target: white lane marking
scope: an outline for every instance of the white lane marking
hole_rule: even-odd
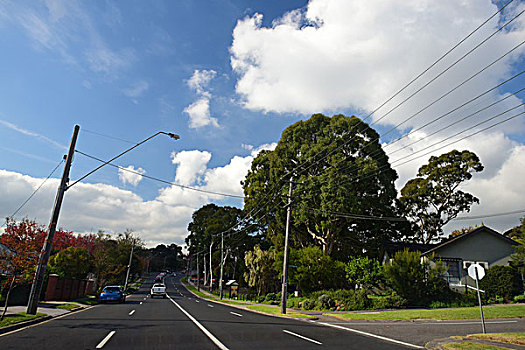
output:
[[[115,333],[115,331],[111,331],[96,347],[96,349],[101,349],[110,339]]]
[[[135,312],[135,310],[132,310],[129,314],[129,316],[133,315]]]
[[[208,304],[207,305],[212,308],[215,306]]]
[[[362,335],[371,337],[398,344],[418,349],[424,349],[424,347],[408,343],[394,339],[381,336],[366,332],[357,330],[350,328],[328,323],[322,322],[318,322],[318,324],[320,324],[339,329],[345,330],[356,333]]]
[[[322,345],[322,343],[318,341],[306,337],[292,332],[287,330],[283,330],[283,332],[297,337],[311,342],[320,345]]]
[[[229,313],[237,316],[242,317],[243,317],[243,315],[238,313],[232,312]]]
[[[196,304],[197,303],[201,302],[199,300],[195,300]]]
[[[141,305],[144,303],[141,301],[140,304]]]
[[[203,333],[210,338],[210,340],[222,350],[228,350],[228,348],[223,344],[210,332],[203,326],[190,314],[177,303],[169,296],[168,295],[169,300],[183,312],[194,324],[196,324]]]
[[[184,295],[182,293],[178,293],[182,296]]]
[[[342,325],[368,325],[373,326],[390,325],[411,326],[424,325],[422,326],[431,325],[479,325],[480,321],[473,321],[469,322],[380,322],[376,323],[366,322],[331,322],[331,324]],[[497,324],[516,323],[519,321],[515,320],[510,320],[508,321],[485,321],[486,324]]]

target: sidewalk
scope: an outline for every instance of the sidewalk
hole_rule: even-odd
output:
[[[44,313],[49,316],[55,317],[71,312],[71,310],[63,309],[57,309],[56,306],[63,304],[76,304],[79,308],[83,308],[87,305],[80,304],[75,302],[61,301],[48,301],[50,302],[40,303],[37,308],[37,313]],[[7,308],[6,315],[17,313],[25,313],[28,306],[11,306]],[[0,312],[3,312],[3,307],[2,307]]]

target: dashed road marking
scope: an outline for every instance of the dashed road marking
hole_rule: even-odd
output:
[[[201,302],[199,300],[195,300],[196,304],[197,303]]]
[[[322,343],[318,341],[312,339],[287,330],[283,330],[283,332],[297,337],[311,342],[320,345],[322,345]]]
[[[132,310],[129,314],[129,316],[133,315],[135,312],[135,310]]]
[[[142,301],[138,304],[142,305],[144,303]]]
[[[115,331],[111,331],[96,347],[96,349],[101,349],[110,339],[116,332]]]
[[[215,307],[213,305],[209,304],[206,305],[212,308]]]
[[[229,313],[239,317],[243,317],[243,315],[238,313],[232,312]]]

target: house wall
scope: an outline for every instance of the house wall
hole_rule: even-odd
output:
[[[498,261],[500,265],[503,261],[509,261],[504,259],[514,253],[514,246],[490,233],[485,231],[481,231],[476,234],[443,247],[435,252],[437,256],[444,258],[460,258],[464,261],[479,261],[488,262],[490,267]]]

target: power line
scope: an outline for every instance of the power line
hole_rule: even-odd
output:
[[[85,132],[108,138],[120,141],[131,144],[136,144],[136,142],[134,142],[124,139],[109,135],[93,131],[87,130],[88,129],[83,129],[83,132]]]
[[[171,185],[185,189],[203,193],[228,197],[244,199],[244,196],[229,194],[201,189],[193,187],[182,185],[169,181],[158,178],[151,176],[129,169],[120,166],[112,163],[107,163],[109,165],[124,171],[139,175],[149,179]],[[78,153],[87,157],[98,161],[104,163],[106,163],[106,161],[78,150],[74,151]]]
[[[40,189],[54,173],[63,162],[63,158],[52,171],[33,192],[18,208],[12,215],[8,217],[8,219],[12,219],[31,199]],[[0,227],[2,227],[7,224],[6,220]]]
[[[458,217],[452,220],[465,220],[480,219],[493,217],[504,216],[522,213],[525,213],[525,209],[520,209],[520,210],[498,213],[487,214],[474,216],[466,216]]]

